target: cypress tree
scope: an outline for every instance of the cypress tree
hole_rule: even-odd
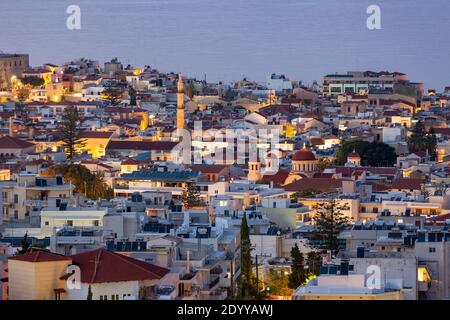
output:
[[[336,199],[330,199],[326,201],[319,203],[313,207],[317,214],[313,218],[316,228],[314,234],[314,238],[317,242],[314,246],[325,252],[329,250],[333,253],[336,253],[340,247],[338,239],[339,233],[347,228],[349,224],[349,218],[344,215],[342,211],[349,209],[348,205],[340,205]]]
[[[295,289],[306,282],[306,274],[304,266],[304,258],[296,243],[295,245],[291,250],[291,272],[288,278],[288,288]]]

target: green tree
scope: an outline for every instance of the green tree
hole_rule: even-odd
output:
[[[110,105],[115,106],[121,104],[122,92],[118,86],[114,83],[110,81],[106,85],[104,91],[102,92],[103,96],[103,100],[107,101]]]
[[[70,106],[65,108],[62,116],[62,120],[60,126],[62,136],[62,140],[64,147],[66,151],[67,159],[72,160],[75,154],[75,147],[82,147],[84,143],[84,139],[80,138],[81,130],[82,119],[81,115],[75,106]]]
[[[431,158],[431,159],[435,159],[436,155],[437,142],[437,138],[434,131],[433,127],[431,127],[426,135],[425,139],[426,141],[426,145],[427,151]]]
[[[93,295],[91,287],[91,285],[89,285],[88,289],[87,300],[93,300]]]
[[[241,222],[240,230],[240,234],[241,240],[240,239],[241,251],[241,273],[238,286],[238,299],[243,299],[247,300],[256,298],[258,294],[258,290],[256,284],[256,280],[254,275],[252,266],[251,249],[251,245],[249,233],[249,229],[245,212]]]
[[[181,198],[184,208],[189,209],[196,205],[200,204],[200,193],[198,188],[195,183],[190,183],[183,189],[182,193]]]
[[[29,88],[27,86],[23,86],[18,89],[17,89],[16,93],[17,99],[19,102],[24,102],[29,99],[30,92]]]
[[[418,121],[414,126],[412,130],[412,133],[408,139],[408,148],[409,152],[413,153],[418,152],[422,152],[426,151],[428,146],[427,142],[425,129],[424,125],[422,121]]]
[[[103,199],[111,199],[113,196],[113,191],[104,180],[103,174],[99,173],[92,173],[85,166],[77,164],[71,164],[67,165],[61,165],[52,167],[46,174],[48,176],[62,175],[65,181],[73,184],[76,193],[85,195],[87,197],[94,200]]]
[[[300,251],[296,243],[291,250],[291,272],[288,278],[288,288],[295,289],[300,286],[304,284],[307,278],[303,254]]]
[[[333,253],[336,253],[340,247],[338,239],[339,233],[347,228],[350,222],[349,218],[343,213],[344,210],[348,210],[349,206],[346,204],[341,205],[336,199],[330,199],[326,201],[317,203],[313,208],[316,213],[313,219],[316,229],[314,233],[314,240],[318,243],[314,245],[319,249],[325,252],[329,250]]]
[[[130,99],[130,106],[136,106],[137,104],[137,98],[136,100],[137,93],[133,86],[129,86],[128,90],[128,94]]]
[[[293,291],[289,286],[289,281],[288,277],[283,270],[277,272],[276,270],[272,269],[271,269],[269,273],[269,282],[268,280],[267,286],[269,289],[269,293],[272,294],[280,296],[291,296]]]
[[[18,249],[17,252],[18,255],[30,252],[32,248],[29,243],[28,240],[28,236],[27,231],[21,241],[21,249]]]
[[[34,88],[42,87],[45,83],[45,82],[42,78],[35,76],[31,76],[29,77],[25,77],[20,80],[24,85],[29,85]]]
[[[343,165],[347,162],[347,158],[348,154],[354,150],[361,156],[361,164],[369,166],[393,166],[396,162],[397,156],[394,148],[384,143],[380,142],[369,142],[357,140],[352,141],[347,141],[343,142],[339,148],[336,153],[336,157],[335,161],[337,165]]]
[[[320,253],[316,251],[309,251],[307,255],[307,259],[308,271],[309,275],[313,275],[318,276],[320,273],[320,267],[322,263],[322,257]]]
[[[319,158],[317,162],[317,169],[321,172],[323,172],[324,171],[326,167],[330,166],[333,163],[327,158]]]

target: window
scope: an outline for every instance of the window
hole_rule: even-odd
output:
[[[94,220],[93,223],[93,225],[97,227],[98,225],[99,227],[99,221],[98,220]]]
[[[17,204],[18,202],[18,195],[16,194],[14,194],[14,203]]]
[[[429,253],[435,253],[436,252],[436,248],[434,247],[429,247]]]
[[[72,220],[68,220],[67,222],[67,226],[73,226],[73,221]]]
[[[49,226],[49,221],[45,221],[45,226]]]

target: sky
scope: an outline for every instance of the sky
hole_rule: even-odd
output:
[[[411,81],[424,82],[426,87],[441,90],[450,84],[450,16],[450,0],[200,0],[0,0],[0,51],[11,53],[29,53],[32,66],[48,63],[61,64],[72,59],[86,57],[104,62],[117,56],[123,63],[137,66],[150,65],[164,72],[180,72],[210,81],[221,81],[229,82],[244,77],[262,82],[271,73],[283,74],[307,84],[330,73],[352,71],[397,71],[407,73]],[[81,30],[70,30],[66,27],[67,7],[74,4],[81,8]],[[369,30],[366,25],[368,5],[377,4],[381,10],[381,30]]]

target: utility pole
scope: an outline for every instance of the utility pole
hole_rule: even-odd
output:
[[[259,269],[258,256],[260,256],[264,258],[267,258],[273,256],[270,254],[271,255],[264,254],[258,255],[256,252],[255,257],[256,274],[256,278],[257,294],[257,298],[259,298],[260,291],[259,288]],[[256,248],[257,247],[252,247],[252,250],[255,250]],[[263,280],[264,282],[264,278],[263,276]],[[263,274],[264,276],[264,273]]]
[[[234,299],[234,274],[233,265],[234,253],[232,259],[231,257],[230,266],[230,277],[231,277],[230,281],[231,291],[230,289],[231,298]]]
[[[259,270],[258,261],[258,254],[255,255],[256,272],[256,288],[257,288],[256,293],[256,297],[258,300],[259,296],[259,275],[258,268]]]

